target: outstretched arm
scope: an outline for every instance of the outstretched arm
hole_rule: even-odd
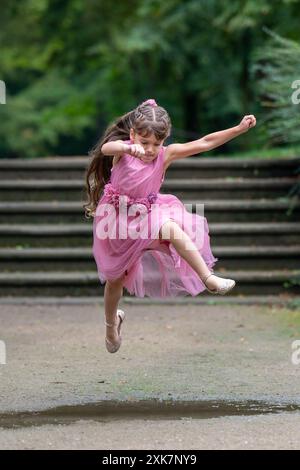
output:
[[[256,119],[254,115],[247,115],[241,120],[240,124],[231,128],[209,134],[197,140],[189,142],[183,144],[177,143],[169,145],[166,150],[168,162],[197,154],[211,150],[248,131],[248,130],[256,125]]]

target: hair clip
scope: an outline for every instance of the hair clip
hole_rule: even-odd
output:
[[[145,101],[141,104],[144,105],[146,104],[147,106],[148,104],[153,107],[154,107],[158,106],[155,100],[156,99],[149,99]]]

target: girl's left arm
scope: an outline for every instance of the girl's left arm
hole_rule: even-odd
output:
[[[211,150],[248,131],[248,130],[256,125],[256,119],[254,115],[247,115],[241,120],[240,124],[231,128],[209,134],[197,140],[182,144],[178,143],[168,145],[166,151],[168,163],[174,160],[190,156]]]

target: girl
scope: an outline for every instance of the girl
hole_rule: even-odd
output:
[[[159,192],[166,170],[173,161],[207,151],[219,146],[243,133],[256,124],[256,118],[252,115],[245,116],[237,126],[205,136],[197,140],[182,144],[177,143],[164,146],[164,142],[171,132],[171,123],[167,111],[156,103],[154,99],[149,99],[141,104],[135,109],[120,117],[107,128],[103,136],[90,153],[92,158],[86,173],[86,185],[88,201],[84,206],[87,217],[93,216],[93,254],[101,283],[105,282],[104,299],[106,322],[106,349],[112,353],[118,350],[122,341],[120,329],[126,313],[117,308],[125,286],[129,293],[139,297],[149,296],[162,298],[183,295],[195,296],[206,289],[210,292],[224,295],[235,286],[235,280],[222,278],[213,274],[212,268],[218,259],[213,256],[210,246],[209,228],[205,217],[187,211],[182,203],[176,196]]]

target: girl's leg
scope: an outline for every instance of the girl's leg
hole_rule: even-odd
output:
[[[118,326],[117,318],[116,314],[119,301],[123,294],[123,281],[125,276],[124,276],[116,280],[107,280],[104,291],[104,298],[105,314],[107,323],[111,324],[115,323],[114,327],[106,326],[106,334],[107,338],[115,342],[118,338],[117,326]]]
[[[207,266],[203,258],[199,252],[196,246],[191,239],[181,228],[175,221],[167,220],[161,227],[159,233],[159,239],[170,241],[180,256],[187,261],[187,262],[195,271],[199,276],[201,280],[206,278],[211,272]],[[213,289],[217,287],[217,276],[212,276],[206,280],[206,284],[209,289]],[[186,246],[193,247],[193,249],[187,249]]]

